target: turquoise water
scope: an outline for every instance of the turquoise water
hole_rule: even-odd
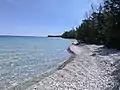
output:
[[[66,50],[69,45],[70,45],[70,41],[68,40],[58,38],[54,38],[36,37],[19,37],[1,36],[0,39],[0,90],[3,89],[16,85],[22,82],[23,82],[29,78],[31,78],[35,77],[48,70],[58,65],[58,63],[59,63],[67,59],[68,59],[69,55]]]

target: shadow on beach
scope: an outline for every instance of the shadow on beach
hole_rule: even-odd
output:
[[[120,90],[119,87],[120,89],[120,59],[116,58],[115,57],[113,64],[112,62],[111,67],[115,68],[115,69],[112,73],[111,71],[111,75],[113,78],[113,82],[115,83],[113,87],[114,88],[108,89],[104,89],[107,90]],[[92,53],[96,55],[97,54],[101,56],[109,56],[114,55],[112,56],[117,55],[117,57],[120,56],[120,50],[113,49],[109,49],[105,47],[102,47],[98,48]]]
[[[95,50],[94,53],[98,53],[96,54],[103,56],[107,56],[111,54],[116,54],[120,53],[120,50],[113,49],[109,49],[103,46],[104,47],[100,47]]]

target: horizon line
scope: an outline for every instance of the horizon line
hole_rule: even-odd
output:
[[[0,37],[47,37],[47,35],[45,36],[41,36],[29,35],[0,35]]]

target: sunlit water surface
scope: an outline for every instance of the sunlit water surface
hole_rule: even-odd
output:
[[[36,37],[19,37],[13,36],[15,37],[5,36],[0,36],[0,90],[3,89],[16,85],[30,78],[36,77],[36,76],[41,74],[42,73],[43,73],[49,69],[53,69],[52,68],[57,66],[58,64],[59,63],[67,59],[68,59],[69,55],[66,50],[69,45],[70,45],[70,41],[68,40],[58,38],[54,38]]]

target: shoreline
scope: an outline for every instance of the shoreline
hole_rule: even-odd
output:
[[[48,77],[53,74],[57,71],[61,70],[62,69],[75,58],[75,54],[69,52],[69,51],[67,52],[71,54],[70,55],[68,59],[63,61],[59,63],[58,64],[57,66],[52,68],[53,69],[50,69],[35,77],[29,79],[17,85],[6,88],[5,90],[25,90],[32,85],[36,84],[41,81],[45,78]],[[68,46],[68,48],[69,48],[69,47]]]
[[[119,57],[116,55],[120,55],[120,52],[115,50],[107,49],[106,50],[103,46],[93,45],[82,45],[74,46],[76,45],[71,45],[70,48],[75,52],[75,56],[72,58],[62,63],[55,72],[49,76],[45,78],[36,84],[27,88],[26,90],[64,90],[119,90],[119,82],[115,81],[116,75],[112,75],[112,74],[116,74],[117,71],[117,78],[119,78],[119,74],[116,67],[115,68],[116,64],[118,67],[120,64],[118,64],[120,57]],[[117,58],[119,59],[114,59]]]
[[[9,87],[4,90],[25,90],[32,85],[33,85],[39,82],[43,79],[54,73],[57,69],[58,68],[53,67],[55,68],[50,69],[43,73],[35,77],[33,77],[25,81],[14,86]]]
[[[120,51],[113,50],[109,49],[103,48],[103,46],[93,45],[81,45],[75,46],[77,45],[70,45],[72,46],[68,47],[72,52],[68,60],[65,60],[57,65],[57,67],[55,67],[52,69],[47,71],[39,76],[32,79],[20,85],[18,85],[7,90],[47,90],[60,90],[58,89],[67,90],[86,90],[118,90],[120,85],[119,81],[118,81],[120,78],[119,79],[120,71],[119,73],[120,67],[119,69],[120,63],[120,57],[117,57],[120,55]],[[114,59],[117,58],[119,59]]]

